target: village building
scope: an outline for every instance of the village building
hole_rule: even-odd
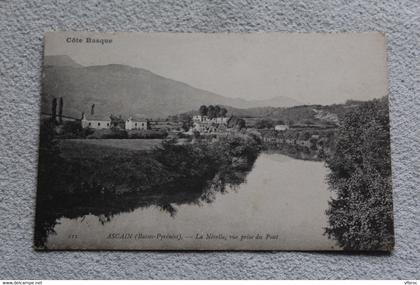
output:
[[[82,128],[104,129],[107,129],[111,127],[111,121],[110,117],[103,116],[97,115],[89,115],[89,117],[85,114],[83,112],[82,116],[81,123]]]
[[[228,118],[226,117],[218,117],[213,119],[215,123],[220,124],[227,125]]]
[[[150,129],[149,123],[148,120],[141,119],[137,119],[132,117],[129,117],[125,122],[125,129],[128,130],[146,130]]]
[[[289,126],[288,125],[280,124],[279,125],[275,125],[274,129],[276,130],[274,131],[285,131],[289,129]]]
[[[208,116],[196,115],[194,116],[193,117],[193,129],[196,131],[203,133],[209,133],[216,132],[219,130],[225,130],[227,125],[228,119],[227,117],[218,117],[210,119]]]
[[[193,121],[196,122],[205,122],[209,120],[208,116],[196,115],[193,116]]]

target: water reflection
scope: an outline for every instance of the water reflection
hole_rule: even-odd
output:
[[[254,165],[255,159],[241,159],[240,163],[223,165],[212,178],[204,177],[200,179],[188,177],[183,177],[174,182],[160,184],[138,192],[130,185],[107,186],[107,184],[94,181],[90,183],[80,182],[80,187],[74,187],[75,181],[72,181],[73,192],[55,190],[46,192],[38,191],[37,200],[37,210],[35,243],[38,248],[45,248],[47,239],[56,234],[55,228],[61,218],[78,219],[82,222],[86,216],[97,217],[99,224],[104,225],[110,222],[115,215],[122,213],[129,213],[142,208],[153,207],[172,219],[176,218],[178,205],[194,205],[200,207],[204,204],[212,203],[216,198],[218,193],[225,194],[228,190],[235,190],[241,184],[245,182],[247,175]]]
[[[147,239],[137,240],[109,240],[105,238],[110,232],[152,234],[161,233],[170,234],[183,233],[183,239],[171,244],[171,249],[211,249],[217,246],[222,246],[226,249],[266,249],[274,247],[281,249],[335,249],[334,242],[323,235],[323,229],[327,224],[326,210],[330,193],[325,182],[327,171],[322,162],[298,160],[278,153],[264,152],[256,160],[251,171],[226,172],[220,177],[214,177],[210,183],[211,187],[197,200],[191,203],[170,203],[176,212],[174,218],[157,203],[148,207],[139,207],[129,212],[122,212],[114,215],[110,220],[103,224],[98,221],[98,216],[88,214],[84,218],[60,218],[55,228],[57,234],[48,236],[48,248],[77,248],[108,249],[112,248],[127,249],[140,247],[147,249],[165,248],[166,242],[157,243]],[[196,240],[192,242],[188,237],[194,237],[198,233],[229,234],[258,233],[278,235],[278,240],[247,241],[240,243],[224,240]],[[68,240],[67,236],[72,233],[80,235],[78,240]],[[221,182],[236,181],[231,184]]]

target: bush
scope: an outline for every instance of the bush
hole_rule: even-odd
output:
[[[125,130],[115,129],[100,129],[96,130],[93,130],[93,133],[87,136],[88,139],[124,139],[128,138],[127,132]]]
[[[274,127],[274,122],[270,119],[260,119],[262,120],[258,120],[255,124],[255,128],[260,129],[270,129]]]
[[[85,138],[95,132],[92,129],[88,128],[82,128],[81,125],[80,121],[64,121],[62,125],[61,132],[59,136],[61,138],[69,139],[76,138]]]
[[[382,99],[366,102],[346,114],[340,123],[336,144],[335,152],[327,159],[327,164],[332,173],[328,176],[328,182],[332,190],[337,194],[329,203],[329,208],[327,212],[329,220],[329,227],[325,230],[329,237],[334,237],[345,250],[388,250],[392,248],[394,243],[393,230],[391,172],[388,106],[388,97]]]
[[[167,137],[168,135],[169,134],[165,131],[163,130],[132,130],[128,131],[128,138],[133,139],[163,139]]]

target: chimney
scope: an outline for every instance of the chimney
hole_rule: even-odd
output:
[[[94,112],[95,104],[92,104],[91,109],[91,115],[94,115]]]

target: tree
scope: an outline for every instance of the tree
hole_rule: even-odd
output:
[[[215,108],[213,105],[209,105],[208,107],[207,116],[211,119],[216,117]]]
[[[199,112],[201,116],[207,116],[208,110],[207,106],[206,105],[202,105],[201,107],[200,105]]]
[[[227,127],[230,128],[236,128],[240,130],[240,129],[245,128],[246,124],[245,120],[241,118],[235,116],[231,116],[228,120],[227,123]]]
[[[262,120],[258,120],[255,124],[255,127],[258,129],[269,129],[274,127],[274,124],[272,120],[270,119],[260,119]]]
[[[220,117],[220,113],[221,109],[220,106],[217,105],[214,107],[215,111],[214,109],[215,115],[215,117]]]
[[[309,132],[305,131],[299,134],[299,139],[301,140],[305,140],[303,141],[310,140],[308,139],[312,136],[311,135]]]
[[[190,115],[186,114],[181,114],[180,113],[179,118],[182,123],[182,127],[184,131],[188,131],[193,125],[192,117]]]
[[[226,108],[222,107],[220,109],[219,115],[220,113],[220,117],[226,117],[227,112],[228,112]]]
[[[54,96],[52,103],[51,118],[53,122],[56,122],[57,105],[57,100]]]
[[[335,152],[325,161],[331,172],[328,177],[329,186],[336,194],[329,202],[329,208],[327,212],[329,225],[325,230],[329,237],[334,237],[345,250],[388,250],[392,248],[394,243],[393,230],[392,203],[390,146],[388,106],[388,97],[363,103],[346,114],[341,120],[337,136]]]
[[[239,130],[240,130],[246,127],[246,123],[244,119],[240,118],[239,118],[237,123],[236,126]]]
[[[119,116],[111,115],[110,117],[111,125],[111,129],[114,130],[125,129],[125,121],[121,118],[123,117]]]
[[[64,98],[60,97],[59,104],[59,115],[58,113],[59,119],[59,124],[62,124],[63,122],[62,118],[63,112],[63,99]]]

